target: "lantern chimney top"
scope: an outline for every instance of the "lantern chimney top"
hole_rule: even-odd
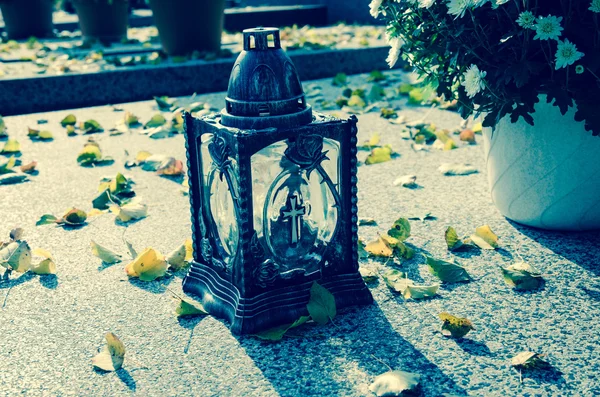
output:
[[[312,119],[312,108],[306,104],[305,96],[295,68],[291,60],[281,48],[279,29],[275,28],[255,28],[243,30],[244,49],[237,58],[231,73],[226,100],[226,106],[222,113],[221,123],[226,126],[243,129],[286,128],[292,128],[311,123]]]

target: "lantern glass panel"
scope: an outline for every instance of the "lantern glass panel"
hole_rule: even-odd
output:
[[[202,173],[204,180],[204,192],[205,200],[210,204],[210,217],[208,227],[212,229],[213,234],[218,235],[217,250],[220,258],[228,265],[230,265],[237,250],[239,242],[239,232],[237,223],[233,195],[237,194],[237,164],[234,159],[230,159],[231,165],[223,170],[219,169],[210,154],[209,147],[213,142],[214,138],[214,134],[203,134],[201,143]]]
[[[327,159],[323,161],[317,169],[307,170],[290,161],[284,154],[289,144],[285,141],[276,142],[254,154],[252,158],[254,225],[259,241],[281,267],[282,272],[303,268],[307,274],[318,270],[326,244],[331,240],[335,232],[339,216],[336,198],[340,196],[337,188],[339,171],[339,145],[335,140],[323,139],[323,151],[327,152]]]

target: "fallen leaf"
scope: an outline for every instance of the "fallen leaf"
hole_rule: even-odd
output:
[[[92,254],[100,259],[105,263],[110,264],[114,264],[122,261],[123,256],[113,251],[98,244],[92,240],[91,243]]]
[[[394,180],[393,185],[396,186],[400,186],[404,187],[411,188],[417,187],[416,181],[417,177],[414,175],[406,175],[404,176],[398,177],[398,178]]]
[[[63,127],[71,126],[75,126],[77,122],[76,116],[72,114],[69,114],[60,122]]]
[[[57,223],[58,219],[56,216],[49,214],[45,214],[36,222],[36,226],[46,225],[49,224],[53,224]]]
[[[482,132],[482,123],[477,123],[473,125],[472,130],[475,134],[481,134]]]
[[[375,282],[379,279],[379,275],[376,268],[372,266],[366,265],[361,265],[359,268],[359,274],[360,272],[362,278],[365,283],[370,284]]]
[[[33,173],[36,171],[37,163],[36,161],[31,161],[30,163],[24,164],[20,166],[20,168],[21,172],[26,173]]]
[[[102,126],[95,120],[91,119],[86,121],[82,124],[80,128],[83,132],[85,134],[89,134],[93,133],[102,132],[103,130]]]
[[[32,251],[26,241],[12,241],[1,249],[0,250],[0,266],[7,268],[20,273],[24,273],[30,269],[32,261]]]
[[[193,242],[191,238],[189,238],[184,242],[185,250],[185,261],[191,261],[193,258]]]
[[[75,132],[75,127],[71,125],[68,125],[66,126],[67,136],[73,136],[77,135],[76,130]]]
[[[165,117],[161,114],[155,114],[144,126],[145,129],[147,129],[159,127],[163,126],[167,121]]]
[[[420,375],[413,373],[396,370],[392,370],[376,377],[373,383],[369,386],[369,390],[374,393],[379,397],[398,396],[407,391],[414,391],[419,385]]]
[[[165,275],[167,271],[168,267],[167,263],[162,254],[152,248],[147,248],[131,262],[125,266],[125,270],[128,276],[133,277],[137,277],[143,281],[153,281],[156,279]]]
[[[468,164],[462,164],[446,163],[441,165],[438,169],[443,175],[451,176],[460,175],[467,175],[472,174],[478,172],[476,168]]]
[[[378,146],[380,142],[380,137],[379,133],[374,133],[369,140],[365,141],[362,145],[357,148],[359,149],[370,150],[373,148]]]
[[[5,175],[0,175],[0,185],[8,185],[21,183],[29,180],[28,176],[24,174],[3,174]]]
[[[122,173],[118,173],[114,178],[110,177],[105,177],[100,180],[98,191],[101,192],[108,190],[111,194],[120,198],[133,196],[135,194],[132,189],[133,181],[132,179],[125,177]]]
[[[10,231],[9,236],[12,241],[16,241],[21,239],[22,238],[24,233],[24,229],[19,227]]]
[[[414,250],[405,244],[400,240],[396,238],[386,235],[381,236],[381,237],[393,251],[394,255],[398,258],[410,259],[414,257]]]
[[[344,73],[339,73],[333,78],[332,83],[332,85],[341,87],[346,85],[347,83],[347,75]]]
[[[192,317],[202,315],[208,315],[209,313],[200,305],[196,305],[179,298],[179,303],[176,309],[176,313],[177,317]]]
[[[254,334],[257,337],[264,340],[275,341],[280,341],[283,337],[286,332],[291,329],[299,326],[307,322],[311,318],[308,316],[302,316],[293,323],[276,327]]]
[[[451,226],[446,229],[445,234],[445,239],[448,249],[452,251],[458,250],[464,246],[464,244],[463,240],[459,238],[457,233],[455,229]]]
[[[357,244],[357,250],[359,259],[366,259],[369,255],[365,248],[366,246],[363,240],[359,238]]]
[[[13,139],[8,139],[5,143],[0,153],[5,154],[16,153],[20,153],[20,144],[17,140]]]
[[[467,142],[470,144],[474,144],[476,143],[475,134],[473,130],[469,129],[465,129],[460,132],[459,139],[462,141]]]
[[[95,198],[92,202],[93,208],[100,210],[105,210],[109,209],[110,205],[117,204],[115,205],[120,205],[121,201],[118,197],[111,195],[110,190],[106,189]]]
[[[511,365],[518,368],[529,369],[537,367],[543,367],[549,364],[542,358],[546,356],[544,355],[529,351],[524,351],[514,356],[511,360]]]
[[[8,136],[6,132],[7,128],[6,127],[5,122],[2,116],[0,114],[0,137],[3,137],[1,138]]]
[[[57,220],[57,223],[62,224],[66,224],[72,226],[77,226],[81,225],[85,223],[87,219],[87,215],[85,211],[80,210],[76,208],[72,208],[66,212],[61,218]]]
[[[113,162],[112,158],[107,157],[103,157],[102,153],[99,146],[94,142],[87,142],[81,152],[78,154],[77,161],[81,166],[89,166],[94,165],[107,164]]]
[[[43,258],[37,265],[31,267],[31,271],[36,274],[41,275],[45,275],[56,274],[56,265],[53,256],[48,251],[38,248],[33,251],[33,255]]]
[[[167,96],[162,96],[160,97],[154,97],[159,109],[163,111],[169,111],[173,107],[175,100],[170,98]]]
[[[365,251],[372,255],[376,257],[383,257],[388,258],[393,255],[393,250],[390,246],[386,240],[385,241],[380,235],[377,240],[367,243],[365,247],[364,246]]]
[[[394,109],[386,108],[382,108],[380,112],[380,117],[381,117],[385,119],[394,119],[398,117],[397,113]]]
[[[312,319],[319,324],[323,325],[334,319],[336,315],[336,304],[334,296],[325,288],[314,281],[310,290],[310,298],[307,307],[309,313]]]
[[[475,234],[471,235],[470,238],[472,242],[482,249],[493,250],[498,248],[498,236],[494,234],[490,227],[487,225],[485,225],[477,228]]]
[[[437,277],[443,282],[449,283],[453,283],[471,281],[471,278],[466,269],[459,265],[455,263],[448,262],[441,260],[437,260],[431,257],[425,256],[427,265],[428,265],[432,274]]]
[[[134,259],[139,255],[133,246],[129,241],[125,240],[126,245],[129,251],[131,258]]]
[[[139,119],[137,116],[130,112],[126,112],[123,120],[125,126],[130,127],[140,124]]]
[[[177,160],[173,158],[169,158],[168,161],[163,162],[156,171],[157,175],[174,176],[179,176],[184,174],[183,163],[181,160]]]
[[[121,206],[113,204],[109,206],[110,211],[114,213],[118,219],[122,222],[128,222],[134,220],[141,219],[147,217],[148,211],[147,205],[142,203],[140,199],[133,199],[133,200]]]
[[[186,244],[185,242],[176,249],[166,256],[166,261],[174,271],[178,271],[182,269],[187,266],[186,257]]]
[[[408,219],[404,218],[400,218],[395,221],[391,229],[386,233],[390,236],[402,242],[406,240],[406,239],[410,237],[411,228]]]
[[[365,164],[368,165],[386,162],[392,160],[392,156],[394,153],[392,149],[389,145],[385,145],[387,146],[373,148],[371,152],[365,161]]]
[[[533,290],[540,288],[545,280],[542,277],[541,272],[525,262],[517,262],[517,263],[501,269],[505,282],[516,289],[524,291]]]
[[[471,321],[466,318],[462,318],[454,316],[446,312],[444,312],[439,314],[439,318],[443,321],[441,332],[444,336],[451,337],[457,339],[463,338],[467,334],[472,330],[474,330],[474,327]]]
[[[4,163],[0,163],[0,175],[16,172],[13,169],[17,163],[16,157],[12,156]]]
[[[361,218],[358,223],[360,227],[361,226],[376,226],[377,224],[376,220],[371,218]]]
[[[352,95],[349,99],[347,103],[348,106],[352,108],[357,108],[362,109],[366,107],[366,103],[364,99],[361,96],[357,95]]]
[[[124,362],[125,350],[125,346],[114,333],[106,333],[105,338],[107,343],[103,350],[92,359],[92,363],[94,367],[108,372],[117,371],[121,368]]]

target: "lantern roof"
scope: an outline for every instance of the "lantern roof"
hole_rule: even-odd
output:
[[[238,57],[231,72],[226,100],[226,107],[222,112],[221,124],[227,126],[245,129],[260,129],[272,127],[281,128],[292,128],[312,122],[312,108],[306,104],[305,96],[296,70],[291,60],[281,48],[279,29],[275,28],[255,28],[243,30],[244,49]]]

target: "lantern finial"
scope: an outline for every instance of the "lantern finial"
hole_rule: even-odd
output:
[[[306,102],[303,90],[296,70],[291,60],[281,48],[279,32],[278,28],[256,28],[244,30],[244,49],[238,57],[231,73],[226,101],[226,107],[222,112],[222,125],[243,129],[259,129],[271,127],[282,128],[292,128],[311,123],[312,119],[312,109]]]

